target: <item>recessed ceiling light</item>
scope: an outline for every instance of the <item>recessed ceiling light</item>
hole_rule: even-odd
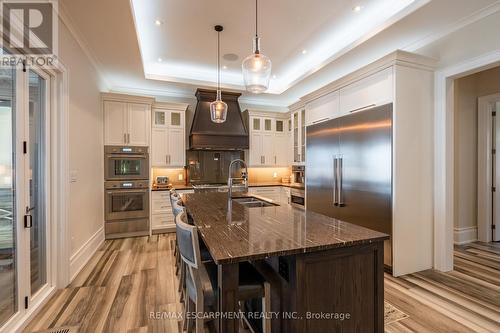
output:
[[[155,25],[159,26],[162,25],[163,22],[161,20],[157,19],[155,21]]]
[[[160,56],[158,59],[158,62],[162,62],[163,60]]]
[[[275,78],[276,80],[277,76],[275,74],[272,76],[274,80]]]
[[[225,64],[223,67],[224,71],[225,70],[228,68]]]
[[[362,7],[361,5],[355,5],[357,6],[353,7],[353,11],[356,12],[357,12],[361,11]]]
[[[303,51],[302,49],[302,54],[306,54],[307,52],[307,51],[305,48]]]

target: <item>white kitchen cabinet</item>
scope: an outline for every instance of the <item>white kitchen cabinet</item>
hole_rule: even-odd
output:
[[[317,100],[319,96],[324,96],[335,91],[339,92],[339,116],[391,103],[393,115],[392,128],[393,137],[392,176],[392,265],[394,277],[432,268],[435,255],[433,244],[434,217],[433,202],[433,186],[432,173],[434,153],[432,137],[434,114],[434,72],[435,60],[402,51],[396,51],[369,65],[301,98],[299,102],[291,106],[292,113]]]
[[[286,186],[282,186],[281,189],[280,201],[282,205],[287,205],[291,204],[290,195],[290,188]]]
[[[288,134],[275,134],[274,139],[274,164],[277,166],[288,166],[289,164],[289,149],[288,151],[289,143],[289,138]]]
[[[143,146],[149,146],[150,126],[150,113],[151,105],[143,103],[132,103],[124,101],[108,100],[103,100],[104,124],[104,131],[105,145],[120,145]]]
[[[327,95],[319,98],[305,105],[305,122],[306,126],[332,119],[333,119],[339,116],[339,91],[335,91]]]
[[[118,102],[111,101],[107,102],[104,102],[104,125],[105,145],[121,145],[126,144],[127,139],[126,135],[127,131],[127,104],[123,102]]]
[[[152,191],[152,205],[151,224],[153,232],[158,231],[175,231],[175,222],[170,202],[169,191]]]
[[[185,126],[185,111],[187,108],[187,104],[161,103],[154,103],[152,111],[152,157],[151,162],[153,167],[183,167],[185,164],[185,151],[186,147]]]
[[[339,94],[339,116],[347,114],[375,106],[382,105],[393,102],[394,98],[394,79],[393,68],[392,66],[348,85],[340,89]]]
[[[287,124],[288,120],[287,115],[273,112],[256,111],[246,110],[244,113],[247,126],[250,132],[249,135],[250,147],[247,154],[248,165],[252,167],[259,166],[285,166],[289,165],[287,148],[288,144]]]
[[[271,186],[269,187],[250,187],[249,190],[250,193],[263,197],[263,198],[271,200],[279,204],[281,201],[281,187],[279,186]]]
[[[293,165],[303,165],[305,162],[305,139],[306,141],[305,132],[305,108],[300,109],[291,112],[292,133]]]

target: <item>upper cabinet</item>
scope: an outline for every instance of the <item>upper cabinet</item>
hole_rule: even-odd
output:
[[[273,112],[269,112],[246,110],[244,113],[244,118],[249,129],[250,147],[247,156],[249,166],[289,166],[287,146],[289,141],[289,135],[286,128],[288,119],[286,114],[282,114]]]
[[[339,116],[339,91],[335,91],[327,95],[319,98],[309,103],[305,106],[306,111],[305,112],[306,117],[305,122],[306,126],[325,121],[331,119],[333,119]]]
[[[149,146],[150,142],[150,122],[151,106],[153,99],[146,97],[139,97],[117,94],[103,94],[102,97],[104,120],[104,145],[111,145]]]
[[[291,131],[292,151],[293,159],[292,163],[296,165],[300,165],[305,163],[305,142],[306,144],[305,135],[305,131],[306,121],[305,117],[306,113],[304,108],[299,109],[291,112]]]
[[[186,137],[185,132],[185,113],[188,105],[177,103],[154,103],[152,110],[152,138],[151,163],[153,167],[183,167],[185,163]]]
[[[393,70],[392,66],[344,87],[337,92],[339,95],[339,100],[340,116],[376,106],[391,103],[394,99],[393,93],[394,89]]]

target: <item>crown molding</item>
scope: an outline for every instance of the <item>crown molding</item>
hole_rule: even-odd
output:
[[[152,108],[157,109],[175,110],[178,111],[186,111],[189,105],[188,103],[181,103],[165,102],[161,102],[155,101],[152,106]]]
[[[417,41],[413,42],[407,46],[401,49],[409,52],[413,52],[455,32],[486,17],[499,11],[500,11],[500,1],[499,1],[478,10],[465,17],[461,18],[453,23],[449,25],[445,28],[436,33],[432,33],[429,35]]]
[[[71,35],[75,40],[86,56],[96,71],[100,79],[108,89],[111,87],[110,83],[105,77],[102,64],[98,60],[97,58],[91,50],[83,35],[80,31],[72,22],[74,21],[72,18],[63,2],[59,2],[58,11],[59,17],[61,21],[67,28]]]
[[[155,98],[151,96],[137,95],[133,95],[114,93],[101,93],[101,99],[104,101],[124,101],[134,103],[140,103],[152,105],[155,101]]]

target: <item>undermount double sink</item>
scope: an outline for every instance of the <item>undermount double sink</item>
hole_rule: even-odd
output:
[[[241,197],[237,198],[232,198],[232,201],[236,202],[246,207],[250,208],[263,207],[277,206],[279,205],[268,201],[267,201],[254,197]]]

